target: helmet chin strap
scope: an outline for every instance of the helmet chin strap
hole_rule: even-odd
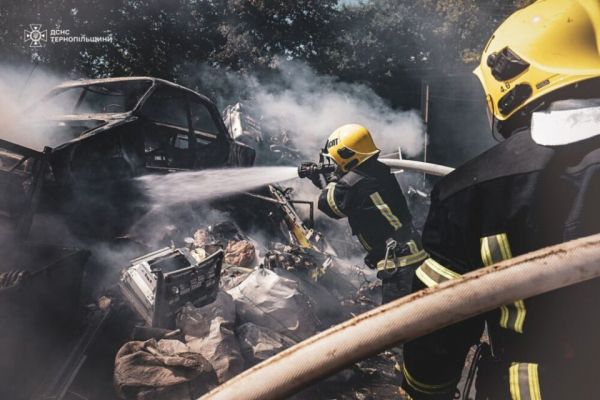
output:
[[[531,132],[533,140],[537,143],[544,146],[561,146],[579,142],[600,135],[600,99],[575,99],[571,100],[563,100],[554,102],[545,110],[532,113],[532,119]]]

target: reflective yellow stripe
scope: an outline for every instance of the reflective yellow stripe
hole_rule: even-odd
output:
[[[481,255],[484,266],[490,266],[496,263],[512,258],[512,253],[506,233],[485,237],[481,239]],[[519,333],[523,333],[523,327],[526,315],[526,308],[524,302],[521,300],[512,304],[503,306],[500,309],[501,314],[500,319],[500,326],[506,329],[509,329]]]
[[[529,385],[530,391],[530,395],[532,400],[541,400],[541,391],[539,382],[538,365],[536,364],[529,364],[528,367]]]
[[[418,278],[428,287],[432,287],[437,285],[438,283],[432,279],[425,273],[423,271],[421,267],[419,267],[416,271],[415,273]]]
[[[417,269],[416,274],[419,279],[428,287],[432,287],[437,285],[445,281],[455,279],[461,276],[457,273],[445,267],[438,263],[431,258],[427,260]]]
[[[482,238],[481,241],[481,255],[484,266],[489,266],[493,264],[493,263],[489,247],[489,243],[488,238]]]
[[[448,383],[440,384],[425,384],[418,381],[411,376],[408,371],[405,364],[402,366],[403,373],[407,383],[414,389],[419,392],[427,394],[437,394],[446,393],[453,390],[458,380],[452,381]]]
[[[539,383],[538,364],[528,363],[512,363],[509,369],[509,373],[510,391],[512,400],[541,400],[541,392]]]
[[[334,194],[336,183],[330,183],[327,187],[328,190],[327,195],[327,200],[328,204],[331,209],[337,216],[342,217],[346,217],[340,210],[337,205],[335,201]]]
[[[392,260],[392,259],[387,260],[387,265],[385,260],[378,262],[377,266],[377,270],[392,269],[410,266],[416,263],[424,261],[429,255],[424,251],[426,250],[422,250],[416,253],[406,256],[398,257]]]
[[[523,327],[527,311],[523,300],[520,300],[516,302],[509,305],[502,306],[501,311],[500,326],[506,329],[510,329],[516,331],[514,332],[523,333]]]
[[[412,254],[415,254],[419,252],[418,246],[416,244],[413,240],[410,240],[407,244]]]
[[[502,306],[500,309],[501,313],[500,322],[500,326],[507,329],[508,324],[509,312],[510,314],[508,307],[506,306]]]
[[[500,235],[496,235],[496,238],[498,241],[502,255],[502,259],[505,260],[513,258],[508,239],[506,234],[502,234]]]
[[[512,400],[521,400],[519,385],[519,363],[513,363],[509,369],[509,373],[510,391]]]
[[[484,266],[490,266],[496,263],[512,258],[512,254],[506,233],[492,236],[481,238],[481,255]]]
[[[373,202],[379,210],[392,226],[396,230],[401,229],[402,225],[398,218],[394,215],[389,207],[383,200],[378,192],[376,192],[370,196]]]
[[[372,249],[366,241],[362,236],[360,233],[358,236],[357,236],[360,242],[363,246],[368,252],[372,250]]]
[[[426,264],[432,269],[436,272],[444,277],[448,280],[454,279],[460,277],[460,275],[436,262],[435,260],[431,259],[432,260],[428,260],[424,263]]]
[[[513,304],[516,306],[517,310],[517,316],[516,321],[514,326],[514,330],[519,333],[523,333],[523,327],[526,315],[526,310],[525,305],[523,300],[518,301]]]

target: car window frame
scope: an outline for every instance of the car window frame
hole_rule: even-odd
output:
[[[202,137],[211,138],[216,141],[226,139],[226,135],[223,131],[223,129],[220,124],[221,118],[219,113],[215,114],[214,105],[196,94],[190,93],[190,97],[189,101],[190,107],[190,112],[192,112],[191,107],[191,103],[195,102],[205,107],[212,119],[217,131],[218,132],[214,133],[202,130],[198,130],[194,129],[193,124],[193,114],[192,117],[192,129],[196,135]]]
[[[149,91],[149,92],[143,99],[136,111],[140,118],[153,125],[165,127],[172,130],[181,131],[181,134],[187,136],[188,140],[188,165],[186,169],[194,170],[196,163],[196,144],[192,122],[189,96],[190,96],[189,91],[184,88],[160,83],[156,83]],[[183,98],[186,115],[187,127],[184,127],[163,122],[154,120],[148,116],[143,114],[143,109],[147,102],[157,90],[162,89],[163,88],[178,91],[184,94]],[[174,139],[176,140],[179,134],[180,133],[175,133]],[[175,143],[171,146],[175,147]]]

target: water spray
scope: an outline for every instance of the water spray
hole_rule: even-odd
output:
[[[247,191],[276,183],[288,181],[297,177],[297,168],[279,166],[275,167],[229,168],[208,170],[179,172],[163,175],[150,175],[136,178],[142,185],[149,199],[157,206],[171,206],[183,203],[193,203]]]

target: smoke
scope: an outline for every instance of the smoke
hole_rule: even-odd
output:
[[[31,119],[21,114],[22,111],[39,100],[56,85],[68,79],[54,74],[53,74],[34,64],[15,66],[0,64],[0,138],[37,150],[41,150],[50,143],[47,134],[47,130],[35,124]]]
[[[293,61],[280,62],[271,72],[244,76],[210,67],[202,67],[198,73],[198,91],[209,94],[221,109],[241,101],[253,108],[255,117],[260,119],[263,130],[276,127],[290,137],[293,145],[308,159],[316,160],[319,152],[329,135],[340,126],[351,123],[361,124],[369,129],[383,154],[396,153],[400,147],[403,157],[416,157],[421,153],[424,144],[425,126],[418,112],[395,110],[368,86],[363,84],[343,82],[334,77],[317,73],[304,63]],[[351,241],[346,220],[334,221],[324,215],[317,208],[315,215],[318,229],[323,231],[330,239]],[[286,186],[294,188],[293,197],[297,199],[316,201],[321,191],[306,180],[286,181]],[[425,183],[422,174],[406,173],[398,175],[405,193],[411,188],[422,188]],[[420,204],[421,200],[408,198],[416,222],[424,220],[427,210],[411,203]],[[305,221],[308,217],[308,208],[297,207],[300,215]]]
[[[385,153],[397,152],[400,146],[404,155],[411,157],[417,156],[423,149],[425,127],[418,112],[395,110],[369,87],[363,84],[343,82],[332,76],[318,74],[305,64],[300,62],[285,61],[280,63],[269,75],[241,77],[232,73],[224,73],[212,68],[206,68],[200,71],[201,86],[212,92],[220,106],[237,103],[241,99],[251,105],[263,122],[271,123],[275,121],[280,128],[288,133],[297,149],[306,155],[314,159],[330,134],[339,127],[346,124],[361,124],[369,129],[378,147]]]

